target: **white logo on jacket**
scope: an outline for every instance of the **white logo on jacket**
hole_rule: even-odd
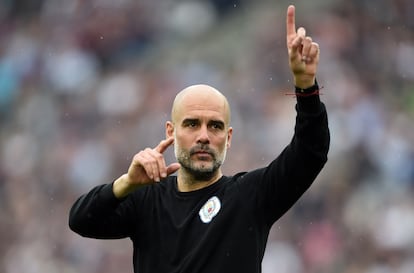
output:
[[[213,196],[206,202],[200,210],[199,213],[200,218],[203,223],[209,223],[217,214],[220,211],[221,207],[221,203],[217,196]]]

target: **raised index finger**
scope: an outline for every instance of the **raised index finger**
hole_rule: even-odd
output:
[[[296,35],[295,16],[295,6],[293,5],[289,5],[287,12],[286,24],[287,36],[288,41],[291,39],[288,39]]]
[[[166,139],[161,141],[155,148],[156,151],[160,153],[163,153],[174,141],[174,137],[170,137]]]

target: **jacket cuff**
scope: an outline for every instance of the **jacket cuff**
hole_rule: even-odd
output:
[[[309,88],[303,89],[295,86],[295,94],[297,98],[297,102],[298,110],[302,112],[311,113],[316,113],[320,111],[321,107],[320,94],[319,90],[320,90],[319,86],[316,80],[315,79],[315,84]]]

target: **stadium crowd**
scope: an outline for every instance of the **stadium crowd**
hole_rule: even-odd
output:
[[[0,2],[0,271],[7,273],[132,272],[131,247],[129,240],[101,241],[82,238],[68,229],[68,211],[75,198],[97,184],[110,182],[126,170],[133,154],[144,147],[156,145],[164,136],[164,122],[169,119],[169,110],[175,93],[190,84],[202,82],[215,86],[228,97],[232,108],[233,143],[224,167],[225,174],[254,168],[269,163],[290,140],[293,132],[295,99],[290,95],[293,89],[288,64],[285,40],[285,12],[288,1],[211,1],[92,0],[88,1],[18,0]],[[382,1],[355,0],[307,1],[296,1],[298,26],[303,24],[320,45],[321,53],[318,80],[323,87],[321,97],[327,106],[332,140],[328,163],[311,188],[293,208],[273,227],[263,263],[263,273],[414,273],[414,16],[414,4],[410,0]],[[167,151],[167,157],[173,161],[172,151]]]

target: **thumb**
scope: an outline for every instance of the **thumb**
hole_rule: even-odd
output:
[[[167,176],[168,176],[177,171],[181,166],[179,163],[173,163],[168,166],[167,167]]]

